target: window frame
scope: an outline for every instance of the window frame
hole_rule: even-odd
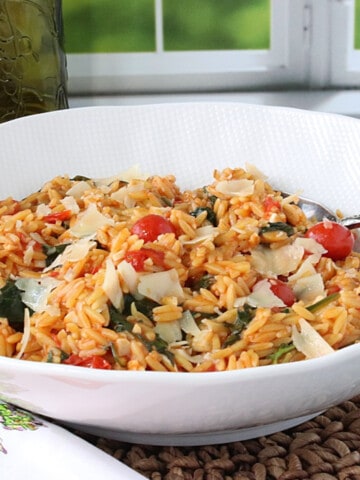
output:
[[[310,88],[319,88],[360,85],[360,51],[355,51],[352,47],[354,27],[354,0],[271,0],[271,44],[269,50],[247,50],[168,52],[163,51],[162,24],[162,0],[155,0],[156,51],[152,53],[67,54],[70,95],[104,95],[157,93],[251,91]]]

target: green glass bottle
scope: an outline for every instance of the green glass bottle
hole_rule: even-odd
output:
[[[60,109],[68,108],[66,59],[63,43],[62,6],[60,0],[0,0],[0,123],[24,116]]]

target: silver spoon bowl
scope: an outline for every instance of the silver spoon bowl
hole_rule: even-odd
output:
[[[337,217],[330,209],[323,205],[319,203],[306,198],[305,197],[297,196],[299,200],[297,204],[304,212],[307,218],[311,219],[313,218],[317,220],[317,221],[321,221],[325,218],[331,221],[336,222],[340,224],[349,229],[355,229],[360,228],[360,215],[356,215],[342,218]],[[292,195],[291,193],[282,192],[282,195],[285,197]]]

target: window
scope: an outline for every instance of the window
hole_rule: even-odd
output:
[[[223,91],[318,87],[360,86],[360,0],[75,0],[63,0],[63,7],[70,93],[127,93]]]
[[[334,85],[342,87],[360,87],[360,0],[351,1],[339,0],[332,4],[332,49],[331,53],[332,57],[331,72],[331,80]],[[335,41],[337,35],[340,35],[339,41]]]

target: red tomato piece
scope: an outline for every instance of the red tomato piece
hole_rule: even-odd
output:
[[[264,201],[263,203],[264,209],[266,213],[272,213],[277,212],[281,210],[281,206],[279,201],[274,200],[274,198],[270,196],[267,196]]]
[[[271,279],[269,280],[270,286],[270,288],[273,293],[282,300],[285,305],[289,307],[293,305],[294,302],[295,304],[296,299],[295,295],[293,291],[290,286],[280,280],[276,279]]]
[[[308,238],[312,238],[324,247],[328,251],[323,255],[330,258],[334,261],[343,259],[349,255],[353,249],[355,241],[353,235],[349,229],[335,222],[325,221],[316,224],[308,229],[305,235]]]
[[[151,242],[156,240],[159,235],[167,233],[176,233],[175,229],[172,223],[167,219],[159,215],[154,214],[150,214],[141,218],[135,223],[131,229],[131,233],[135,234],[146,242]]]
[[[70,219],[72,214],[71,210],[64,210],[64,211],[52,213],[43,217],[43,221],[46,223],[54,224],[58,221],[65,221]]]
[[[154,264],[165,268],[164,261],[164,253],[161,251],[157,251],[153,249],[147,248],[143,248],[139,250],[127,252],[125,255],[125,260],[132,265],[137,272],[144,271],[145,267],[144,266],[144,262],[149,258],[151,258]]]
[[[63,362],[66,364],[90,368],[103,369],[112,369],[111,364],[107,360],[100,356],[94,355],[87,357],[83,358],[76,354],[72,354]]]

